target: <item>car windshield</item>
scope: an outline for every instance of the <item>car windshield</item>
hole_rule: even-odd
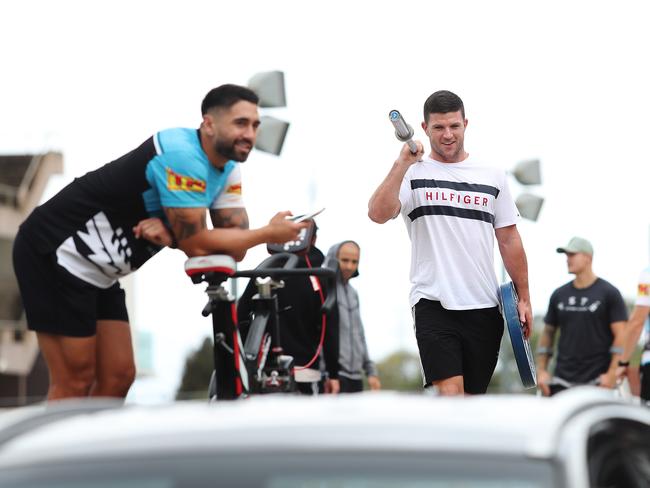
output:
[[[547,462],[522,458],[511,458],[414,452],[408,454],[401,451],[392,453],[381,452],[255,453],[180,453],[170,458],[154,457],[104,460],[89,460],[7,469],[0,471],[0,485],[4,488],[198,488],[216,487],[285,488],[379,488],[398,487],[409,488],[432,487],[493,487],[546,488],[562,486],[553,465]]]

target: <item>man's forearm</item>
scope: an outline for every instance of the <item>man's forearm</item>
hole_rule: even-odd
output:
[[[536,367],[538,372],[541,371],[546,371],[548,370],[548,366],[550,355],[546,353],[537,352],[537,356]]]
[[[366,374],[366,376],[378,376],[377,369],[377,368],[373,361],[369,360],[365,362],[363,367]]]
[[[246,230],[235,228],[222,229],[218,228],[209,230],[205,229],[179,242],[178,247],[190,257],[221,253],[230,255],[239,260],[243,259],[248,249],[262,243],[266,242],[269,238],[269,233],[266,226],[258,229]]]
[[[641,307],[637,306],[634,309],[630,318],[625,327],[623,335],[623,345],[624,351],[621,357],[621,361],[629,361],[634,352],[643,328],[643,326],[648,315],[648,307]]]
[[[622,360],[625,344],[625,330],[626,322],[624,321],[612,323],[611,328],[615,337],[610,348],[611,354],[611,359],[608,372],[612,375],[615,375],[619,360]]]
[[[508,239],[499,242],[500,253],[502,257],[504,265],[516,288],[518,296],[520,300],[530,301],[529,291],[527,259],[519,233],[515,231],[509,235]]]
[[[537,345],[537,357],[536,364],[538,371],[547,371],[550,358],[553,353],[554,343],[555,329],[548,325],[546,325]]]
[[[232,228],[249,229],[249,221],[247,212],[244,207],[235,207],[237,208],[214,209],[210,209],[210,216],[214,228]]]

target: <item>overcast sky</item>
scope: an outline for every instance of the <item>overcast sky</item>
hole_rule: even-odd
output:
[[[0,86],[0,153],[53,149],[64,152],[65,172],[48,186],[49,196],[74,178],[131,150],[156,131],[170,127],[200,125],[200,102],[209,89],[225,82],[244,84],[258,71],[283,70],[286,76],[288,108],[263,111],[292,122],[281,158],[254,152],[243,166],[244,195],[253,227],[261,226],[277,211],[287,209],[300,213],[323,206],[318,245],[324,251],[338,240],[355,239],[362,245],[361,276],[356,279],[371,355],[378,360],[399,347],[415,350],[408,299],[409,242],[401,218],[380,227],[367,219],[367,200],[388,171],[400,148],[387,117],[390,109],[399,109],[421,139],[422,104],[429,94],[439,89],[451,89],[463,98],[469,123],[464,144],[468,152],[508,171],[521,159],[540,158],[544,185],[529,190],[547,198],[538,221],[519,225],[528,255],[533,309],[542,314],[553,289],[569,280],[563,257],[554,251],[576,234],[589,238],[595,246],[594,270],[619,288],[625,297],[633,297],[638,272],[648,262],[648,186],[650,174],[646,152],[650,103],[647,52],[650,41],[645,2],[623,1],[520,2],[357,1],[304,2],[251,0],[246,2],[152,1],[75,2],[60,0],[0,3]],[[177,386],[184,358],[210,331],[210,321],[199,316],[205,301],[203,287],[195,286],[183,275],[183,254],[166,250],[135,274],[133,324],[154,334],[156,377],[137,383],[133,394],[139,398],[168,398]],[[252,267],[267,254],[262,246],[250,252],[242,267]],[[514,195],[525,190],[510,178]]]

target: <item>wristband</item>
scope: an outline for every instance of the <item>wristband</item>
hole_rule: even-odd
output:
[[[546,355],[550,357],[553,355],[553,351],[552,348],[544,347],[543,346],[537,348],[537,355]]]
[[[609,349],[610,354],[619,354],[619,355],[623,354],[624,350],[623,347],[613,346]]]
[[[630,365],[630,361],[623,361],[619,360],[618,362],[618,366],[621,367],[628,367]]]

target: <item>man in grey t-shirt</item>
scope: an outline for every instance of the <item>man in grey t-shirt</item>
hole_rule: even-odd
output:
[[[544,395],[548,396],[574,385],[596,383],[603,387],[612,388],[616,385],[616,371],[623,344],[623,332],[627,317],[627,310],[619,290],[605,280],[596,276],[592,269],[593,247],[585,238],[573,237],[566,246],[558,248],[556,252],[566,254],[568,272],[575,275],[575,279],[555,290],[551,296],[545,320],[545,327],[537,348],[537,371],[538,383]],[[554,351],[555,335],[561,332],[557,350],[557,359],[553,377],[548,371],[549,360]]]

